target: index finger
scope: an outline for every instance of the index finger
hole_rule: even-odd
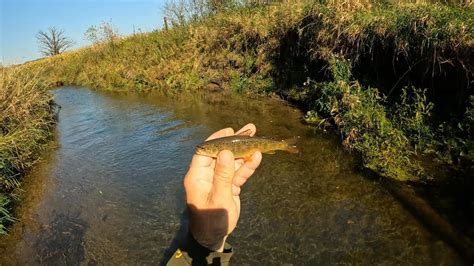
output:
[[[228,136],[234,135],[234,130],[231,128],[224,128],[214,133],[207,138],[206,141],[218,138],[220,138]]]
[[[243,127],[235,133],[235,135],[239,135],[239,134],[243,135],[254,136],[256,133],[256,127],[253,123],[249,123]]]

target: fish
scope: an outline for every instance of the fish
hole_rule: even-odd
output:
[[[274,154],[278,150],[286,151],[290,153],[298,153],[299,151],[295,145],[297,140],[297,137],[285,140],[275,140],[263,137],[253,137],[242,135],[234,135],[210,140],[202,143],[196,146],[196,154],[216,158],[218,153],[223,150],[229,150],[233,153],[235,158],[249,158],[257,151],[268,154]]]

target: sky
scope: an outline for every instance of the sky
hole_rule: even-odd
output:
[[[129,35],[136,31],[148,32],[162,27],[163,22],[162,8],[166,0],[67,0],[0,0],[0,64],[4,65],[17,64],[42,57],[35,35],[41,30],[45,31],[50,27],[55,27],[64,31],[65,35],[75,42],[74,49],[90,44],[90,42],[84,39],[84,33],[91,25],[99,25],[103,22],[111,22],[118,30],[120,35]]]

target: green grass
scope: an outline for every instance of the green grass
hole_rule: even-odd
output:
[[[411,3],[407,1],[329,1],[308,2],[295,0],[290,2],[248,6],[234,6],[172,28],[115,39],[113,43],[104,42],[49,58],[28,63],[13,72],[2,70],[2,105],[0,141],[0,205],[0,224],[11,222],[12,218],[7,211],[12,201],[9,195],[17,190],[20,178],[37,158],[42,145],[49,138],[52,121],[51,99],[44,89],[64,84],[80,85],[105,90],[159,90],[171,94],[191,94],[211,88],[250,94],[276,94],[298,105],[307,112],[306,121],[317,126],[334,127],[341,136],[343,145],[361,160],[361,165],[386,177],[404,181],[425,181],[436,177],[425,168],[426,159],[439,167],[449,167],[461,172],[472,167],[473,157],[474,100],[468,89],[474,73],[473,53],[474,49],[474,14],[472,5],[464,4]]]
[[[306,120],[325,126],[334,125],[344,140],[343,144],[360,157],[364,166],[384,176],[401,180],[426,180],[432,177],[418,162],[419,157],[437,154],[435,161],[457,167],[461,159],[471,164],[472,144],[472,105],[466,83],[473,72],[472,52],[474,47],[474,13],[471,6],[423,3],[358,1],[329,1],[322,3],[293,2],[252,7],[234,7],[171,29],[131,36],[116,41],[112,44],[104,43],[30,64],[30,67],[46,68],[46,78],[50,84],[72,84],[112,90],[161,90],[168,93],[190,93],[208,88],[210,84],[239,93],[278,94],[298,104],[310,114]],[[459,80],[453,87],[450,80]]]

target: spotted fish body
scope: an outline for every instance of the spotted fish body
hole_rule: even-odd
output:
[[[216,157],[220,150],[229,150],[234,154],[235,158],[249,158],[254,152],[259,151],[263,153],[273,154],[277,150],[281,150],[293,153],[298,153],[298,149],[293,145],[296,139],[284,140],[279,141],[260,137],[254,137],[238,135],[220,138],[207,141],[196,146],[196,154],[212,157]]]

